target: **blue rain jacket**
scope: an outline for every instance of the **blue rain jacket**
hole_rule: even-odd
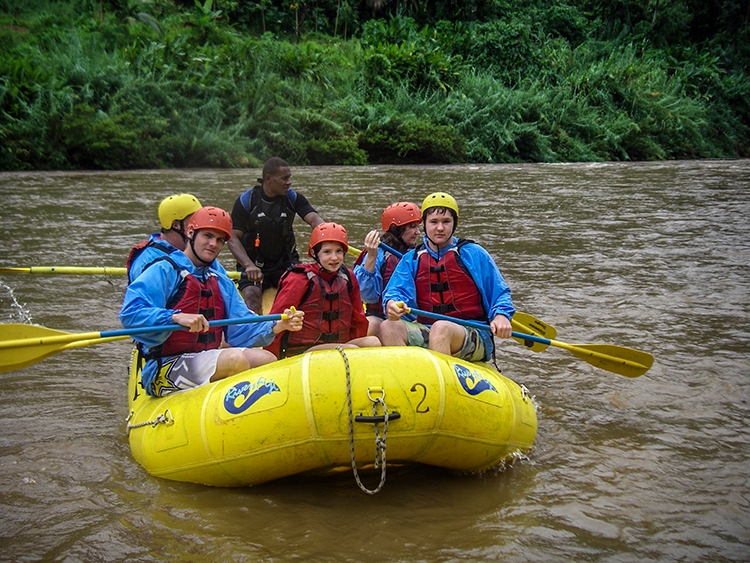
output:
[[[178,311],[166,308],[167,304],[177,292],[182,280],[180,273],[166,260],[158,260],[148,268],[127,288],[120,313],[119,318],[124,328],[135,328],[148,326],[173,325],[172,315]],[[182,251],[175,251],[169,256],[175,263],[200,279],[205,280],[208,273],[213,272],[218,275],[220,287],[228,318],[240,318],[257,316],[246,305],[232,280],[227,277],[225,272],[216,260],[207,267],[196,267]],[[270,344],[275,336],[272,330],[274,321],[232,325],[224,327],[225,339],[230,346],[239,347],[261,347]],[[163,343],[170,336],[171,330],[144,334],[134,335],[133,339],[143,345],[144,353],[148,353],[150,349]],[[145,365],[141,375],[144,389],[149,389],[158,367],[156,360],[150,360]]]
[[[499,314],[511,319],[515,311],[511,297],[510,289],[492,258],[484,248],[474,243],[467,243],[459,249],[460,256],[480,292],[484,309],[488,315],[488,321]],[[417,307],[415,282],[419,260],[415,260],[415,250],[410,250],[404,256],[397,266],[383,293],[382,301],[384,309],[388,300],[402,301],[409,307]],[[493,348],[493,335],[488,331],[480,330],[479,334],[483,340],[488,354]],[[456,246],[458,239],[454,236],[449,246],[439,252],[441,256],[449,249]],[[430,255],[437,259],[439,254],[425,245]]]

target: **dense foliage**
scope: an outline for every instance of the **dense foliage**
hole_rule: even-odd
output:
[[[639,160],[750,156],[750,0],[373,0],[261,1],[227,0],[0,0],[0,170],[255,166],[275,154],[294,164],[328,164]]]

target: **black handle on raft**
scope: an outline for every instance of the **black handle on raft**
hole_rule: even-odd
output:
[[[385,415],[373,416],[358,415],[354,417],[355,422],[370,423],[374,423],[376,424],[385,422]],[[388,413],[388,418],[389,422],[393,420],[399,419],[401,416],[399,412]]]

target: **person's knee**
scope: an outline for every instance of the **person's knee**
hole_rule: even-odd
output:
[[[395,321],[389,320],[385,320],[380,326],[380,339],[383,345],[405,345],[407,342],[407,336],[405,326],[403,322],[399,320]]]
[[[229,347],[222,350],[217,362],[215,372],[211,378],[211,381],[214,381],[225,378],[245,370],[249,367],[246,359],[244,356],[242,349],[234,348]]]
[[[379,318],[374,316],[368,316],[368,333],[367,331],[368,336],[373,336],[379,339],[381,338],[380,330],[380,326],[383,321]]]
[[[362,338],[361,337],[359,345],[361,347],[377,347],[381,346],[381,342],[379,338],[375,336],[366,336]]]
[[[466,333],[462,326],[449,321],[436,321],[432,326],[430,332],[430,349],[444,351],[450,350],[451,353],[455,353],[462,348]]]
[[[261,287],[257,285],[252,284],[250,285],[246,285],[241,291],[242,295],[246,298],[258,298],[262,295],[262,291]]]
[[[452,332],[451,327],[453,323],[438,320],[431,326],[430,333],[431,339],[438,339],[445,338],[450,336]]]
[[[262,300],[262,291],[260,287],[255,285],[250,285],[243,288],[241,292],[245,302],[249,309],[256,312],[260,309]]]
[[[248,365],[248,368],[252,368],[257,367],[276,361],[276,356],[269,351],[262,349],[244,349],[243,351],[245,359]]]

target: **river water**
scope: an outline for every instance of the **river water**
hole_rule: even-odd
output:
[[[635,380],[597,369],[558,347],[536,354],[510,340],[498,343],[499,362],[505,374],[530,389],[538,406],[538,441],[526,460],[506,470],[476,475],[454,475],[426,467],[390,471],[384,491],[372,497],[359,491],[350,473],[332,478],[296,478],[245,489],[218,489],[151,478],[131,457],[125,433],[127,341],[66,351],[25,369],[0,374],[0,561],[279,562],[297,561],[346,562],[750,561],[750,445],[748,393],[750,382],[750,160],[699,162],[293,168],[294,186],[309,198],[324,218],[345,224],[357,248],[389,202],[408,199],[418,202],[431,191],[448,191],[457,198],[461,211],[459,234],[483,244],[497,261],[512,289],[517,308],[554,325],[562,342],[615,344],[647,351],[656,356],[652,370]],[[90,173],[0,173],[0,266],[121,266],[129,247],[157,226],[157,202],[171,193],[192,192],[205,203],[230,208],[238,193],[252,185],[258,170],[173,170]],[[0,275],[0,317],[3,323],[33,323],[64,331],[85,332],[117,329],[123,277],[46,275]],[[309,229],[297,220],[298,239],[305,248]],[[233,264],[226,249],[221,261]]]

